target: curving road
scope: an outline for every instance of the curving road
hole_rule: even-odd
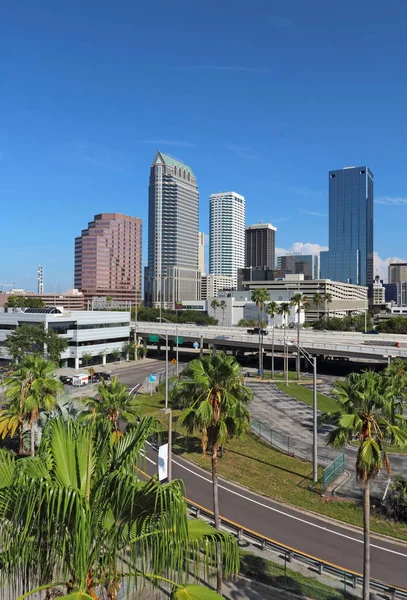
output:
[[[362,573],[363,548],[362,534],[350,528],[333,523],[258,495],[222,479],[219,486],[220,500],[220,512],[224,517],[253,531],[302,552],[348,570]],[[389,585],[407,588],[407,545],[372,536],[371,553],[371,577],[378,579]],[[210,474],[180,457],[173,456],[173,478],[181,478],[185,484],[187,497],[192,501],[210,510],[212,509],[212,491]],[[159,371],[159,362],[151,361],[150,365],[132,365],[118,374],[120,379],[131,387],[142,382],[153,365]],[[153,448],[149,447],[146,454],[146,470],[150,476],[157,472],[157,454]]]

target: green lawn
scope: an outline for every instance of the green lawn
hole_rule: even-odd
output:
[[[291,383],[287,386],[283,383],[276,383],[276,386],[283,391],[295,398],[311,406],[313,405],[313,390],[295,383]],[[318,409],[324,412],[332,412],[337,410],[337,403],[331,398],[325,395],[318,393],[317,396],[317,401]]]
[[[357,526],[362,527],[362,508],[354,502],[338,499],[323,499],[313,487],[311,463],[286,455],[271,447],[252,433],[246,433],[239,439],[232,440],[228,443],[227,450],[219,461],[218,473],[228,479],[237,482],[259,493],[279,501]],[[191,460],[206,470],[211,471],[210,456],[202,457],[200,438],[187,438],[177,423],[180,411],[173,411],[173,429],[174,433],[173,448],[174,452]],[[372,515],[371,522],[372,531],[407,540],[407,524],[397,523]],[[152,396],[139,394],[141,413],[155,415],[166,428],[166,417],[158,410],[164,406],[164,394],[159,391]]]
[[[261,557],[241,550],[240,557],[240,573],[259,582],[290,592],[295,593],[303,597],[310,598],[314,600],[354,600],[355,596],[340,589],[333,588],[313,577],[308,577],[300,573],[290,569],[283,565],[279,565]]]

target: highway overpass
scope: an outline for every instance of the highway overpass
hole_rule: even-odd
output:
[[[384,362],[397,358],[407,359],[407,336],[388,334],[380,334],[376,335],[346,332],[315,331],[305,328],[301,330],[300,345],[311,354],[323,357],[342,357],[352,359],[374,360]],[[214,347],[219,349],[232,350],[237,353],[254,352],[258,350],[259,342],[258,335],[249,335],[246,328],[214,326],[196,326],[192,325],[144,322],[137,322],[137,336],[142,339],[148,344],[151,340],[150,336],[159,336],[159,344],[164,347],[166,334],[172,346],[177,336],[182,339],[184,344],[197,342],[201,345]],[[283,352],[285,342],[297,341],[297,329],[275,329],[274,338],[275,353]],[[268,334],[263,337],[263,347],[265,352],[270,353],[272,349],[272,333],[269,327]],[[288,345],[289,354],[296,352],[295,346]]]

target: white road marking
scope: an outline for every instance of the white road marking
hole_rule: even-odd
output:
[[[295,520],[316,528],[358,543],[363,544],[363,541],[348,535],[332,530],[328,528],[306,520],[281,510],[262,503],[224,486],[218,484],[218,487],[226,491],[252,503]],[[209,479],[200,474],[195,472],[177,461],[173,460],[172,462],[182,468],[205,481],[212,483],[211,479]],[[370,544],[371,547],[407,558],[407,554],[402,553],[373,544]]]

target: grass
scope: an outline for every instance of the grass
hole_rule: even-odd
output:
[[[297,380],[297,376],[296,372],[290,371],[288,371],[288,379],[289,381],[293,380]],[[274,380],[280,380],[284,381],[285,377],[284,373],[274,373]],[[313,379],[309,376],[302,376],[300,380],[300,381],[304,382],[308,382],[312,383]],[[272,377],[270,372],[264,372],[263,375],[263,379],[268,379],[266,380],[272,379]]]
[[[223,457],[219,459],[218,470],[221,476],[238,483],[258,493],[301,509],[305,509],[362,528],[363,515],[361,506],[354,502],[340,499],[322,498],[313,487],[311,463],[286,455],[271,447],[252,433],[245,433],[241,438],[230,440]],[[187,458],[209,472],[211,468],[210,456],[203,457],[200,439],[193,437],[186,437],[177,422],[180,412],[173,410],[173,428],[174,434],[173,451],[178,454]],[[407,524],[393,522],[372,514],[371,521],[372,531],[407,541]],[[164,405],[164,394],[159,390],[151,397],[147,394],[139,395],[141,413],[155,415],[166,429],[166,416],[159,412]]]
[[[275,385],[281,390],[293,397],[311,406],[313,405],[313,390],[298,384],[292,383],[287,386],[282,383],[276,383]],[[332,412],[337,410],[338,406],[335,400],[321,393],[317,393],[317,403],[318,409],[324,412]]]
[[[320,582],[317,578],[309,577],[290,569],[283,565],[279,565],[263,558],[241,550],[240,555],[240,573],[243,575],[270,586],[316,600],[354,600],[355,596],[348,592],[334,588],[324,583]]]

